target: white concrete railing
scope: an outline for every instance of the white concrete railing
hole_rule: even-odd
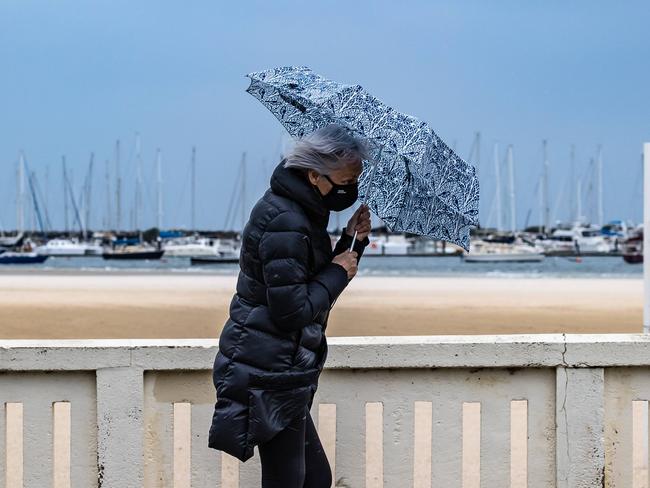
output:
[[[321,378],[312,413],[340,487],[464,487],[617,487],[648,488],[648,402],[650,395],[650,339],[641,335],[596,335],[358,337],[330,338],[327,366]],[[207,436],[214,402],[211,369],[216,349],[216,340],[102,340],[28,341],[0,340],[0,487],[92,487],[116,488],[165,487],[259,487],[260,470],[258,454],[245,463],[207,447]]]

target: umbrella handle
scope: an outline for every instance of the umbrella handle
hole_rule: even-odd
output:
[[[369,195],[372,188],[372,183],[373,183],[376,171],[383,149],[383,145],[380,145],[379,155],[374,159],[374,163],[368,187],[368,190],[365,194],[363,199],[362,204],[365,205]],[[351,244],[349,249],[349,253],[353,251],[353,247],[357,236],[357,230],[355,229]]]

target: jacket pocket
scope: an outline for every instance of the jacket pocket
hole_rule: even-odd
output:
[[[299,415],[303,415],[311,401],[315,390],[313,385],[317,380],[319,371],[315,368],[302,371],[294,371],[259,373],[250,373],[249,379],[248,396],[249,404],[248,409],[249,425],[248,423],[247,443],[250,450],[254,446],[268,441],[283,429]]]

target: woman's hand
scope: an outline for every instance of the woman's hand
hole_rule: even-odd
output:
[[[359,241],[363,241],[368,236],[371,231],[371,221],[369,207],[363,203],[354,213],[347,224],[346,233],[353,238],[355,230],[357,231],[357,235],[356,239]]]
[[[356,275],[358,267],[357,260],[357,252],[353,251],[351,252],[346,250],[342,253],[338,255],[333,258],[332,262],[338,264],[343,267],[346,271],[348,276],[348,280],[350,280]]]

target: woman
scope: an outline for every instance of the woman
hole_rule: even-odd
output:
[[[368,158],[363,144],[338,125],[328,125],[302,138],[274,170],[269,188],[254,207],[243,232],[239,275],[235,294],[230,305],[230,315],[220,336],[219,347],[213,366],[213,379],[217,396],[209,437],[209,447],[224,451],[244,461],[250,458],[256,445],[260,454],[263,488],[331,487],[331,471],[309,412],[327,353],[325,333],[329,311],[339,295],[356,274],[358,261],[368,241],[371,226],[369,209],[362,205],[354,213],[333,250],[327,228],[330,211],[340,211],[353,205],[357,198],[357,182],[362,170],[362,160]],[[356,229],[357,235],[352,252],[348,251]]]

